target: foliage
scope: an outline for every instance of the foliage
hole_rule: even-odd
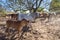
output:
[[[0,6],[0,14],[1,16],[5,16],[6,15],[6,11],[2,6],[1,4]]]
[[[56,10],[60,10],[60,0],[52,0],[50,7],[50,10],[54,10],[52,11]]]
[[[39,12],[43,11],[44,8],[40,7],[36,10]]]

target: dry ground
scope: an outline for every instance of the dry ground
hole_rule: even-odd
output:
[[[22,33],[21,38],[20,38],[21,40],[60,40],[60,16],[53,16],[49,19],[50,21],[46,23],[45,23],[45,20],[41,23],[41,21],[40,18],[36,19],[36,23],[31,23],[32,28],[30,29],[30,28],[28,29],[28,28],[25,28],[25,29],[27,29],[27,30],[26,30]],[[6,39],[6,40],[9,40],[10,39],[10,40],[18,40],[16,39],[17,34],[16,33],[17,31],[14,30],[10,31],[11,34],[9,36],[7,36],[7,33],[5,32],[6,27],[3,26],[0,26],[0,40],[5,40]],[[13,34],[14,31],[14,34]],[[9,37],[9,39],[8,38]],[[24,28],[23,29],[24,29]],[[22,30],[23,31],[23,30]],[[14,36],[13,35],[14,35]]]

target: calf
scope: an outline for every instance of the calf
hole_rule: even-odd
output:
[[[24,19],[20,21],[16,21],[8,20],[6,21],[7,27],[6,32],[7,30],[8,35],[10,33],[8,31],[10,27],[14,27],[18,32],[19,35],[19,31],[20,33],[23,27],[28,25],[29,23],[30,22],[25,19]]]
[[[45,19],[46,21],[44,22],[48,22],[50,17],[50,14],[44,13],[39,14],[40,16],[39,17],[44,19],[40,19],[43,20]]]

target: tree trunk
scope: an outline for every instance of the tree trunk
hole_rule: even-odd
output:
[[[33,11],[34,14],[37,10],[37,8],[34,8]]]

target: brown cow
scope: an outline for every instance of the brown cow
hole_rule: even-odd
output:
[[[9,32],[8,31],[10,27],[14,27],[18,32],[19,35],[19,31],[20,33],[23,27],[28,25],[29,23],[30,22],[25,19],[24,19],[20,21],[14,21],[10,20],[6,21],[7,27],[6,32],[7,30],[9,36]]]

